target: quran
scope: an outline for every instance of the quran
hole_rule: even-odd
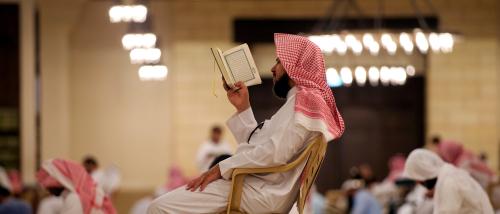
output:
[[[241,81],[247,86],[251,86],[261,84],[262,82],[248,45],[246,43],[241,45],[240,45],[223,52],[217,47],[211,48],[211,51],[217,65],[217,66],[228,86],[235,89],[235,83]]]

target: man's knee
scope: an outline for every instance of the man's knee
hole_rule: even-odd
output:
[[[162,198],[160,197],[151,202],[149,206],[148,207],[147,214],[163,214],[167,213],[167,209],[166,211],[168,200],[158,200]]]

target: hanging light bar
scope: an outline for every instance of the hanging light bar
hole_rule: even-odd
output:
[[[160,81],[165,80],[168,74],[168,68],[164,65],[143,65],[139,68],[138,73],[140,80],[145,81]]]
[[[141,4],[136,4],[138,5],[117,5],[113,6],[110,8],[108,13],[110,20],[111,23],[128,22],[132,22],[141,23],[145,21],[147,17],[148,11],[147,7]]]
[[[412,64],[405,67],[401,66],[380,66],[382,67],[370,66],[368,69],[362,66],[356,66],[353,72],[350,67],[344,66],[340,68],[340,72],[337,72],[337,68],[331,67],[326,69],[326,78],[327,82],[330,87],[351,86],[355,81],[357,86],[365,86],[367,81],[372,86],[378,86],[380,82],[384,86],[390,85],[397,86],[404,85],[409,77],[415,76],[415,68]]]
[[[124,49],[129,50],[136,48],[151,48],[155,47],[157,39],[156,35],[152,33],[127,33],[129,34],[125,34],[122,38],[122,45]]]
[[[381,47],[390,55],[396,54],[397,50],[401,49],[407,54],[413,53],[415,47],[423,54],[428,53],[429,49],[435,53],[450,53],[453,49],[455,41],[454,35],[450,33],[435,33],[437,32],[424,33],[419,29],[415,29],[412,33],[404,32],[388,32],[376,34],[359,32],[336,34],[312,35],[308,37],[314,43],[319,46],[323,53],[328,54],[335,52],[340,55],[344,55],[349,50],[355,55],[360,55],[364,50],[368,51],[371,55],[378,55]]]
[[[132,64],[150,64],[157,63],[160,61],[161,55],[161,50],[157,48],[135,48],[130,51],[130,59]]]

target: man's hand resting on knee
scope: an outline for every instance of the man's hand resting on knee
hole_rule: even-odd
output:
[[[197,178],[189,182],[186,187],[187,190],[196,191],[199,187],[201,192],[202,191],[203,191],[209,183],[222,178],[219,167],[219,165],[217,164],[209,170],[201,175]]]

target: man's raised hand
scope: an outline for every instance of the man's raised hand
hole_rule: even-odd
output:
[[[224,80],[224,87],[227,93],[227,94],[228,99],[231,103],[236,108],[238,113],[242,112],[249,108],[250,107],[249,94],[247,86],[242,82],[241,81],[236,83],[235,85],[236,89],[231,89],[231,88],[227,86],[226,82]]]

